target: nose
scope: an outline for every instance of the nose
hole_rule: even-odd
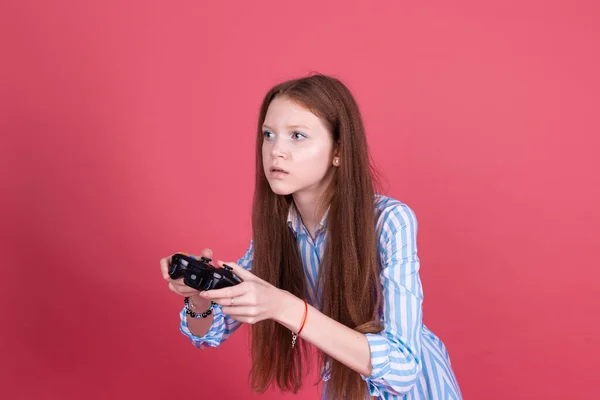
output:
[[[273,159],[279,158],[286,159],[288,155],[288,151],[285,147],[280,138],[278,138],[273,142],[270,154]]]

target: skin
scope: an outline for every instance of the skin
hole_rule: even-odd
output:
[[[264,139],[262,149],[264,171],[273,192],[280,195],[291,194],[305,226],[312,237],[325,211],[318,206],[318,201],[329,184],[335,169],[341,162],[331,134],[322,120],[301,106],[284,97],[277,97],[270,103],[263,126]],[[167,272],[172,257],[164,257],[160,263],[163,276],[172,291],[182,296],[190,297],[190,301],[200,310],[208,309],[211,300],[222,306],[223,312],[236,320],[251,324],[267,319],[272,319],[294,332],[298,332],[306,308],[303,300],[266,282],[233,262],[226,262],[243,281],[240,285],[221,289],[199,292],[183,284],[183,278],[171,281]],[[365,376],[371,376],[370,348],[365,336],[328,317],[309,305],[305,325],[301,334],[302,338],[355,371]],[[213,317],[203,319],[187,318],[188,328],[197,336],[203,336],[211,326]],[[283,168],[288,173],[279,176],[271,174],[271,167]],[[212,251],[205,249],[201,254],[212,259]],[[218,260],[218,265],[222,267],[224,263]]]
[[[318,201],[328,185],[334,172],[334,156],[338,156],[334,146],[332,135],[322,120],[301,106],[284,97],[278,97],[273,100],[268,109],[263,126],[264,139],[262,148],[263,166],[267,179],[273,192],[280,195],[287,195],[292,194],[295,204],[309,233],[314,237],[314,231],[323,216],[324,210],[319,210]],[[282,177],[274,177],[270,170],[274,166],[284,169],[289,173]]]

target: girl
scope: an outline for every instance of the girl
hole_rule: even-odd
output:
[[[365,132],[358,107],[350,92],[339,80],[319,74],[278,84],[266,94],[260,110],[256,151],[256,177],[252,219],[253,238],[245,255],[235,263],[227,263],[244,282],[233,287],[199,292],[184,285],[182,279],[170,280],[167,273],[171,257],[161,260],[162,272],[172,291],[186,298],[180,328],[196,347],[219,346],[243,323],[251,324],[252,354],[251,382],[253,390],[263,393],[273,382],[282,390],[295,392],[302,386],[302,361],[309,355],[307,343],[317,347],[322,378],[326,382],[323,391],[324,399],[364,399],[369,396],[384,399],[461,399],[461,394],[444,344],[424,326],[422,319],[423,294],[419,274],[419,259],[417,253],[417,222],[413,210],[399,201],[374,193]],[[212,259],[212,253],[207,248],[202,255]]]

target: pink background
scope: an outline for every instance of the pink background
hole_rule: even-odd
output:
[[[386,179],[384,192],[412,206],[420,222],[419,242],[425,298],[425,323],[446,342],[465,399],[593,398],[600,370],[599,308],[600,280],[599,77],[600,2],[594,1],[445,2],[298,2],[176,2],[68,1],[40,2],[12,0],[0,5],[0,78],[1,278],[0,396],[12,399],[106,399],[253,398],[246,379],[250,368],[245,326],[218,350],[196,351],[178,329],[181,298],[171,293],[159,274],[159,259],[178,250],[196,253],[210,246],[219,260],[236,260],[249,243],[254,169],[254,134],[260,100],[268,88],[279,81],[318,71],[340,77],[355,94],[363,113],[373,157]],[[308,384],[297,398],[314,399],[319,389]],[[275,390],[262,396],[266,399],[281,398]]]

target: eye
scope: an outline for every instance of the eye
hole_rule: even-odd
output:
[[[271,132],[267,131],[263,131],[263,135],[265,139],[272,139],[273,136],[270,135],[275,135]]]
[[[292,137],[297,140],[302,140],[306,138],[307,137],[304,133],[296,131],[294,133],[293,131]]]

